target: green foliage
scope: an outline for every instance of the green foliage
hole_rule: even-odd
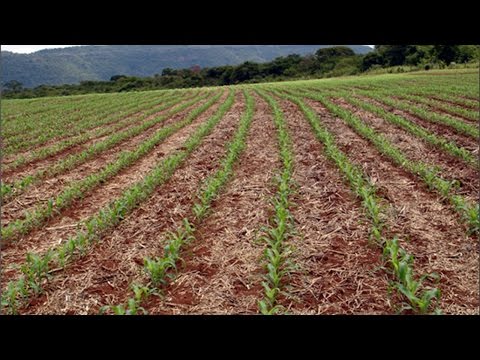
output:
[[[459,63],[466,63],[472,61],[478,60],[478,45],[377,45],[374,52],[367,54],[363,59],[361,67],[363,72],[376,66],[385,67],[390,67],[402,65],[408,65],[417,66],[423,64],[423,68],[428,71],[431,67],[431,63],[448,65],[455,61]]]
[[[423,162],[409,160],[406,154],[388,140],[384,136],[368,126],[358,117],[342,107],[335,105],[322,94],[309,92],[302,94],[312,99],[320,101],[329,111],[343,119],[353,130],[373,144],[379,151],[400,166],[414,175],[420,177],[430,188],[438,193],[443,199],[451,204],[460,215],[462,220],[465,221],[469,228],[468,232],[478,234],[478,224],[477,220],[478,216],[478,207],[468,202],[463,196],[455,194],[455,187],[456,181],[447,181],[438,176],[436,169]],[[477,217],[474,217],[475,213]]]
[[[282,279],[289,274],[291,267],[287,261],[291,251],[286,242],[294,234],[294,221],[289,209],[291,205],[290,200],[290,196],[292,192],[292,176],[294,163],[290,136],[287,130],[284,116],[275,99],[263,91],[257,90],[258,94],[268,103],[273,111],[275,124],[277,128],[278,138],[282,167],[277,177],[277,192],[272,202],[274,213],[269,226],[263,229],[263,235],[259,238],[268,245],[264,253],[265,267],[267,272],[264,276],[265,281],[262,284],[264,288],[264,298],[258,302],[259,310],[262,314],[267,315],[275,314],[283,311],[283,307],[277,303],[277,297],[282,291]]]
[[[335,47],[323,48],[318,50],[315,54],[318,60],[318,61],[322,62],[329,61],[335,58],[344,57],[350,57],[355,56],[355,52],[351,49],[345,46],[333,46]]]
[[[221,93],[218,94],[193,111],[184,119],[169,126],[165,126],[143,142],[133,152],[126,150],[120,153],[114,161],[106,165],[98,171],[82,179],[72,183],[54,199],[49,199],[46,206],[40,205],[26,213],[25,220],[18,220],[2,229],[2,244],[11,241],[17,234],[24,234],[39,226],[55,214],[68,207],[85,193],[98,186],[148,153],[157,145],[169,136],[190,123],[204,112],[220,98]],[[103,142],[99,142],[82,153],[72,155],[63,162],[62,166],[48,170],[42,169],[40,174],[36,173],[37,179],[43,178],[45,173],[56,175],[58,171],[62,172],[76,164],[80,158],[83,163],[85,157],[90,157],[99,152],[102,148],[109,147],[112,142],[117,143],[121,139],[141,132],[157,123],[162,121],[185,107],[188,102],[167,114],[135,127],[131,128],[124,133],[116,134]],[[115,209],[115,211],[123,211],[123,209]]]
[[[195,229],[187,219],[183,219],[183,225],[175,232],[169,232],[167,235],[167,244],[165,248],[164,256],[153,260],[149,258],[144,259],[144,268],[149,277],[154,288],[158,288],[163,285],[165,285],[167,276],[173,277],[173,274],[169,274],[169,270],[176,270],[177,261],[180,260],[180,251],[183,245],[192,242],[194,239],[194,233]]]
[[[200,203],[195,203],[192,208],[195,218],[196,223],[199,224],[203,219],[211,203],[229,179],[233,171],[233,167],[244,148],[246,139],[251,122],[253,118],[255,104],[253,99],[250,94],[244,90],[243,92],[246,99],[246,108],[245,112],[241,118],[239,127],[234,136],[233,140],[227,144],[226,155],[221,164],[219,169],[204,181],[199,195]],[[150,279],[150,284],[152,292],[167,284],[169,278],[174,278],[178,262],[181,260],[180,255],[182,248],[195,240],[194,234],[195,228],[186,217],[179,228],[174,232],[168,232],[165,239],[166,243],[163,256],[155,259],[148,258],[144,259],[144,269]],[[229,98],[228,102],[229,108],[233,102],[233,91]],[[214,123],[208,124],[207,122],[205,129],[211,129]]]
[[[373,113],[381,117],[389,122],[398,126],[431,144],[437,146],[449,153],[460,158],[473,166],[478,167],[478,159],[467,150],[448,140],[435,134],[403,117],[387,111],[380,107],[350,96],[347,92],[340,91],[335,93],[343,97],[348,102],[363,109]],[[377,99],[382,99],[381,101],[392,106],[395,106],[395,101],[386,99],[381,96],[372,95]]]
[[[132,289],[134,293],[134,297],[128,299],[126,304],[115,305],[111,305],[104,306],[100,309],[99,313],[102,315],[110,311],[115,315],[148,315],[148,312],[140,305],[147,297],[151,295],[152,291],[148,287],[136,284],[132,284]]]
[[[437,59],[443,62],[447,65],[448,65],[456,59],[458,58],[460,49],[459,49],[458,45],[434,45],[431,50],[431,54]]]
[[[25,277],[25,280],[29,288],[30,288],[37,294],[42,292],[42,284],[43,280],[48,278],[49,274],[49,265],[53,257],[53,251],[49,251],[42,256],[36,255],[37,254],[28,253],[26,257],[26,262],[21,266],[21,270]]]
[[[347,156],[336,146],[334,138],[328,130],[322,125],[320,120],[314,111],[295,95],[287,95],[283,92],[275,91],[276,94],[293,102],[303,111],[316,136],[324,145],[326,154],[344,174],[348,180],[351,187],[361,199],[367,215],[372,224],[371,237],[375,240],[376,244],[382,247],[387,260],[393,269],[396,279],[395,286],[399,292],[409,302],[403,309],[410,309],[419,313],[426,313],[432,306],[432,299],[439,301],[440,293],[439,289],[422,289],[421,286],[424,279],[433,275],[422,275],[418,281],[414,280],[413,257],[400,247],[396,237],[392,240],[384,239],[382,234],[384,226],[382,219],[383,209],[379,206],[380,200],[377,196],[375,187],[368,182],[365,175],[361,169],[350,162]],[[303,95],[320,101],[331,111],[347,119],[351,119],[351,115],[338,109],[323,96],[307,92]],[[262,312],[268,313],[270,297],[276,295],[271,286],[266,287],[267,296],[259,306]],[[272,252],[267,255],[275,260],[276,253]]]
[[[439,301],[442,292],[437,288],[422,288],[423,281],[427,278],[438,279],[438,274],[428,274],[424,275],[418,280],[414,280],[413,269],[413,256],[407,253],[404,249],[399,246],[397,238],[386,241],[384,248],[384,256],[390,265],[396,277],[397,281],[394,285],[397,289],[410,303],[403,306],[403,310],[412,310],[418,313],[423,314],[427,313],[431,308],[434,313],[439,313],[439,309],[432,309],[435,300]]]
[[[320,77],[335,70],[332,76],[356,73],[352,67],[355,63],[345,64],[336,68],[336,63],[345,58],[356,58],[360,61],[361,55],[355,55],[355,51],[360,54],[368,52],[370,48],[363,46],[340,46],[322,49],[317,52],[318,61],[310,62],[306,61],[302,62],[302,56],[297,54],[305,55],[314,53],[318,48],[313,45],[295,46],[254,46],[228,47],[218,46],[202,52],[193,57],[189,56],[178,56],[174,58],[177,69],[172,69],[170,57],[175,53],[192,52],[197,53],[198,49],[170,49],[166,52],[158,47],[149,47],[153,53],[160,52],[161,56],[144,56],[134,59],[129,55],[125,61],[120,57],[111,60],[109,64],[102,64],[102,67],[113,68],[107,73],[102,73],[92,77],[110,81],[82,81],[76,85],[58,85],[63,81],[56,81],[57,85],[41,85],[34,88],[15,91],[7,91],[4,96],[21,98],[66,95],[97,92],[119,92],[221,85],[266,81],[317,73]],[[11,56],[6,55],[6,79],[17,76],[29,86],[39,83],[51,82],[51,80],[32,80],[42,76],[42,69],[29,76],[24,75],[33,65],[42,67],[43,63],[23,64],[24,71],[18,71],[14,74],[10,72]],[[149,64],[130,67],[130,73],[135,76],[113,75],[119,70],[123,72],[126,67],[112,65],[122,61],[145,62]],[[79,82],[72,79],[79,77],[72,69],[63,75],[64,82]],[[84,67],[76,68],[76,58],[69,57],[71,66],[81,73]],[[159,62],[150,59],[161,59],[160,66],[164,65],[161,75],[150,76],[158,71]],[[36,56],[35,55],[16,56],[16,60]],[[144,47],[135,47],[135,53],[142,53]],[[53,67],[66,65],[57,61]],[[193,58],[198,59],[199,63],[191,63]],[[52,78],[60,77],[58,73],[52,74]],[[237,65],[217,66],[228,63]],[[73,48],[65,51],[78,51]],[[133,48],[131,45],[122,48]],[[125,50],[117,49],[117,53]],[[44,73],[51,69],[43,69]]]
[[[182,148],[162,161],[141,180],[126,190],[122,196],[100,210],[85,222],[85,227],[55,249],[50,250],[42,256],[30,255],[23,270],[26,281],[25,299],[33,292],[34,294],[42,291],[42,281],[48,277],[49,264],[53,263],[59,267],[66,266],[66,260],[77,254],[81,256],[85,255],[87,248],[99,240],[102,234],[116,225],[129,213],[143,201],[161,184],[166,182],[194,149],[198,147],[201,141],[223,117],[233,104],[234,100],[234,92],[230,91],[228,98],[212,116],[193,134],[187,139]],[[191,227],[185,223],[185,229],[193,231]],[[205,110],[200,108],[196,110],[197,115]],[[118,307],[119,312],[126,311],[124,307]]]

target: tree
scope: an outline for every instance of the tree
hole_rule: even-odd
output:
[[[443,62],[447,65],[448,65],[456,59],[459,54],[459,50],[458,45],[434,45],[432,49],[433,56],[438,60]]]
[[[410,49],[410,45],[380,45],[375,47],[376,51],[384,58],[384,65],[389,66],[395,66],[404,65],[407,53]]]
[[[278,76],[282,75],[289,69],[297,65],[302,61],[302,57],[297,54],[292,54],[285,57],[276,57],[273,61],[263,64],[262,78],[269,75],[273,75]]]
[[[318,67],[318,64],[314,55],[307,55],[302,58],[302,59],[297,66],[297,71],[300,73],[313,74]]]
[[[190,70],[195,74],[199,74],[201,71],[201,67],[199,65],[195,65],[191,67],[190,66]]]
[[[121,79],[126,78],[128,77],[125,75],[115,75],[111,77],[110,80],[111,82],[115,82]]]
[[[355,56],[355,54],[353,50],[345,46],[336,46],[334,47],[322,48],[318,50],[315,54],[319,62],[323,62],[332,60],[334,58],[344,57],[351,56]]]
[[[323,48],[319,49],[315,54],[317,62],[317,68],[321,74],[331,73],[333,71],[340,60],[346,58],[352,58],[356,56],[353,50],[347,47],[343,46],[334,46],[336,47]]]
[[[259,64],[253,62],[249,62],[247,61],[242,64],[237,66],[233,71],[231,76],[231,80],[235,83],[239,83],[250,80],[257,76],[259,73]]]
[[[376,51],[368,53],[364,56],[362,61],[361,68],[362,71],[365,71],[375,65],[383,66],[385,61],[382,55],[380,54]]]
[[[169,68],[164,68],[162,72],[162,76],[170,76],[177,75],[177,71],[173,69]]]
[[[415,66],[421,63],[426,57],[426,52],[419,46],[413,45],[409,45],[407,48],[405,55],[405,64],[407,65],[411,65]]]
[[[459,52],[456,60],[460,63],[464,63],[475,60],[475,58],[478,62],[480,55],[480,47],[477,45],[459,45]]]
[[[4,84],[5,89],[6,89],[12,92],[19,92],[23,90],[23,84],[20,82],[16,80],[11,80]]]

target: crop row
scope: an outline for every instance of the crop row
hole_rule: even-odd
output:
[[[31,175],[28,175],[11,183],[1,183],[1,192],[2,196],[6,197],[7,201],[23,192],[30,186],[44,179],[61,174],[82,164],[109,149],[133,137],[141,134],[150,128],[198,102],[209,96],[209,92],[174,108],[167,113],[163,115],[156,117],[120,132],[111,135],[79,153],[69,155],[64,159],[38,171]],[[168,107],[174,104],[178,104],[183,99],[178,99],[164,105]],[[148,112],[138,119],[139,122],[149,116]]]
[[[103,307],[102,312],[111,309],[116,315],[134,315],[141,312],[147,313],[140,305],[149,295],[158,293],[168,283],[168,279],[174,278],[183,248],[194,241],[196,229],[207,215],[212,202],[218,197],[222,189],[232,177],[234,170],[234,166],[245,148],[246,140],[255,109],[255,102],[251,95],[244,91],[246,102],[246,109],[240,120],[238,128],[231,142],[227,144],[226,154],[217,171],[203,181],[198,194],[198,200],[192,207],[193,219],[183,218],[182,225],[172,232],[168,232],[162,242],[166,244],[163,255],[152,259],[148,257],[144,259],[144,269],[149,279],[149,283],[144,286],[137,284],[131,284],[135,297],[128,299],[126,304]]]
[[[110,99],[107,97],[97,97],[90,102],[79,106],[80,105],[74,103],[66,104],[62,107],[51,112],[42,113],[39,115],[34,115],[26,114],[11,121],[6,128],[6,136],[16,143],[20,142],[24,142],[30,139],[35,138],[42,134],[43,129],[49,130],[65,123],[81,122],[84,118],[88,118],[96,114],[107,114],[119,108],[137,103],[140,99],[142,103],[155,100],[155,96],[151,93],[148,97],[138,99],[138,95],[126,100],[121,97]],[[73,129],[67,129],[70,131]]]
[[[264,298],[258,302],[260,312],[265,315],[276,314],[283,310],[283,307],[277,303],[277,298],[284,290],[284,277],[288,275],[291,270],[291,265],[289,261],[289,257],[291,250],[287,243],[294,233],[294,223],[293,218],[290,212],[291,203],[290,198],[293,191],[292,176],[294,168],[294,164],[291,139],[287,129],[285,119],[283,113],[274,98],[262,91],[256,90],[262,96],[272,109],[274,121],[277,129],[280,158],[282,166],[279,174],[276,179],[277,185],[277,191],[272,202],[274,213],[269,225],[263,229],[263,234],[261,238],[266,244],[266,248],[264,254],[265,266],[267,272],[262,283],[264,290]]]
[[[52,139],[56,139],[60,140],[73,135],[77,135],[94,128],[109,124],[126,115],[141,111],[142,107],[149,108],[157,104],[165,98],[154,98],[147,101],[135,102],[120,103],[116,98],[112,105],[111,103],[103,110],[94,107],[91,111],[84,113],[82,112],[75,117],[61,117],[61,114],[55,114],[55,118],[48,118],[47,125],[41,123],[36,121],[31,121],[30,124],[35,124],[37,130],[25,132],[25,136],[22,140],[17,137],[9,137],[9,143],[5,150],[6,154],[12,153],[13,154],[21,150],[41,145]]]
[[[91,130],[52,144],[29,152],[27,156],[23,155],[19,156],[13,161],[4,166],[4,171],[11,171],[30,163],[34,161],[42,160],[59,153],[75,145],[81,145],[87,141],[105,136],[123,129],[136,123],[147,115],[162,111],[183,101],[194,97],[193,95],[188,97],[181,97],[165,98],[163,102],[155,105],[152,109],[145,109],[139,112],[137,107],[132,113],[131,109],[124,110],[114,116],[109,117],[105,126],[99,125]]]
[[[43,292],[44,282],[51,276],[50,272],[53,266],[57,269],[62,269],[77,256],[84,256],[90,247],[99,241],[105,232],[115,227],[135,208],[149,197],[157,187],[164,183],[172,176],[175,171],[200,144],[203,138],[210,133],[213,128],[223,117],[233,104],[234,100],[234,91],[230,89],[230,94],[227,99],[214,114],[187,139],[181,148],[160,162],[141,180],[123,192],[122,196],[100,210],[86,221],[84,228],[71,237],[64,243],[42,255],[28,254],[26,262],[22,268],[23,275],[17,280],[9,282],[6,290],[2,295],[2,309],[8,313],[16,313],[21,306],[26,303],[31,296]]]
[[[193,111],[183,120],[168,126],[164,127],[159,130],[149,138],[138,145],[135,151],[126,150],[119,153],[114,161],[105,165],[103,168],[80,180],[73,182],[56,197],[48,200],[46,205],[39,205],[26,213],[24,219],[18,219],[2,228],[2,245],[12,241],[16,237],[21,234],[25,234],[33,229],[42,225],[50,218],[61,211],[69,207],[73,202],[118,173],[119,171],[128,167],[145,155],[168,136],[191,123],[192,121],[203,113],[221,97],[221,92],[201,106]],[[139,133],[144,130],[146,129],[140,129]],[[166,115],[163,119],[167,119]]]
[[[345,177],[355,194],[361,199],[364,210],[371,223],[371,238],[383,251],[386,263],[390,265],[391,272],[395,279],[392,284],[407,303],[402,309],[410,309],[419,313],[425,313],[431,310],[438,313],[439,309],[434,309],[434,298],[439,302],[440,292],[437,288],[424,287],[422,283],[424,278],[435,275],[431,274],[419,276],[415,274],[413,266],[413,256],[407,253],[399,244],[398,238],[389,239],[385,237],[386,226],[383,220],[387,215],[384,208],[380,205],[381,198],[378,196],[376,188],[371,184],[361,168],[350,162],[347,155],[337,147],[334,136],[324,127],[313,109],[297,96],[287,95],[277,91],[273,91],[278,95],[296,104],[301,110],[310,124],[316,137],[324,146],[325,155],[335,164]]]
[[[475,234],[480,233],[480,220],[479,216],[480,204],[470,204],[463,196],[455,194],[455,187],[458,181],[448,181],[438,176],[437,171],[432,167],[422,162],[413,161],[409,160],[405,154],[390,142],[381,134],[369,127],[356,116],[341,107],[337,106],[319,93],[308,92],[299,95],[305,96],[313,100],[320,101],[330,112],[343,119],[353,130],[373,144],[381,153],[385,155],[402,168],[416,176],[420,177],[430,189],[435,190],[444,199],[451,203],[462,219],[469,227],[468,233]]]
[[[461,159],[472,166],[478,168],[478,159],[470,152],[464,148],[459,146],[454,142],[443,137],[437,135],[399,115],[386,111],[382,107],[369,103],[368,101],[356,98],[350,95],[346,92],[341,91],[333,93],[335,95],[340,96],[351,104],[367,111],[380,117],[388,122],[393,124],[401,128],[423,140],[447,152],[448,153]]]

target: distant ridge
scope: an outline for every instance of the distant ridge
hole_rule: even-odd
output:
[[[313,53],[320,48],[334,45],[180,45],[176,46],[168,45],[107,45],[103,46],[84,46],[55,49],[47,49],[28,54],[18,54],[2,50],[2,67],[1,82],[5,83],[11,80],[16,80],[20,82],[26,87],[33,87],[44,84],[49,85],[72,84],[87,80],[109,80],[113,75],[150,76],[161,72],[165,68],[186,68],[196,65],[203,67],[240,64],[245,61],[266,62],[280,56],[284,56],[295,53],[302,55]],[[359,54],[364,54],[373,50],[369,47],[362,45],[346,45]]]

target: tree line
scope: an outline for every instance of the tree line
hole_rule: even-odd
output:
[[[299,79],[319,78],[352,75],[379,69],[404,66],[428,70],[434,67],[444,67],[456,63],[466,63],[480,60],[479,45],[375,45],[374,51],[370,52],[365,55],[358,55],[350,48],[343,46],[337,46],[320,49],[313,54],[304,56],[294,54],[283,57],[279,57],[270,62],[260,63],[248,61],[238,65],[232,65],[202,68],[198,65],[185,69],[164,68],[162,72],[151,77],[136,77],[124,75],[111,76],[110,81],[83,81],[78,84],[68,85],[43,85],[30,89],[25,88],[17,81],[13,80],[3,84],[3,98],[25,98],[82,94],[153,90],[158,89],[187,88],[209,86],[215,86]]]

